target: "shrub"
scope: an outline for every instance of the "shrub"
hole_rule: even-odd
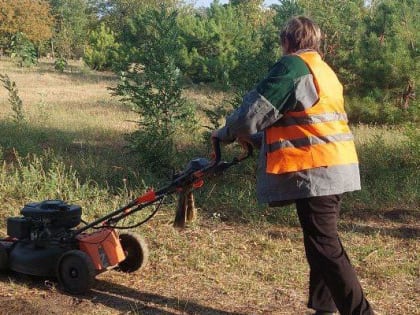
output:
[[[402,209],[406,209],[417,208],[419,201],[419,191],[418,179],[420,176],[420,171],[418,167],[418,158],[420,155],[420,133],[414,125],[407,125],[399,128],[393,127],[381,127],[382,132],[372,136],[366,141],[358,147],[362,182],[362,190],[358,192],[353,193],[354,200],[349,202],[354,202],[358,199],[359,207],[377,209],[381,210],[398,207]],[[373,130],[371,127],[368,130],[371,134]]]
[[[54,65],[55,70],[59,71],[60,72],[64,72],[64,71],[68,64],[66,59],[64,57],[60,57],[55,60]]]
[[[19,32],[15,34],[12,38],[11,45],[11,57],[16,60],[17,64],[21,67],[29,67],[35,65],[37,62],[37,55],[36,50],[34,45],[24,34]]]
[[[116,43],[114,33],[110,28],[106,27],[104,23],[101,23],[99,30],[95,31],[96,30],[91,31],[89,38],[89,43],[85,50],[84,56],[83,58],[85,62],[91,69],[100,70],[104,70],[111,69],[113,64],[116,58],[119,45]]]
[[[223,87],[237,87],[249,89],[267,72],[269,66],[273,64],[277,56],[278,47],[275,28],[269,21],[271,13],[267,11],[262,14],[260,7],[252,8],[246,3],[224,5],[214,2],[205,13],[192,15],[189,11],[178,19],[178,23],[181,30],[182,45],[179,58],[180,66],[186,75],[194,82],[214,82]]]
[[[349,120],[354,123],[381,124],[399,124],[407,122],[418,122],[419,108],[415,103],[407,109],[403,109],[396,105],[394,101],[388,99],[378,100],[379,96],[382,92],[379,90],[372,91],[370,96],[360,97],[350,97],[346,99],[346,108]]]

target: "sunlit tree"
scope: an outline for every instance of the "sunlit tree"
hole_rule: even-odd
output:
[[[27,39],[36,44],[51,38],[52,34],[53,18],[50,12],[50,6],[48,1],[42,0],[37,1],[29,0],[0,0],[0,45],[8,45],[13,35],[21,32]]]

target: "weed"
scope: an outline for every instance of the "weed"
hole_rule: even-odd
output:
[[[8,99],[11,106],[11,108],[14,114],[13,117],[13,121],[18,124],[20,125],[24,123],[25,122],[25,118],[23,110],[23,103],[21,99],[18,94],[18,90],[15,82],[10,80],[9,76],[5,73],[4,75],[0,74],[0,80],[3,84],[3,87],[8,91],[9,95],[9,99]]]
[[[37,121],[40,125],[41,124],[45,125],[48,121],[51,116],[51,109],[45,101],[45,95],[42,93],[39,94],[41,98],[39,102],[36,103],[37,111],[38,114]]]

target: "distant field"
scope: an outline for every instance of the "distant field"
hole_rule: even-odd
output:
[[[175,203],[166,203],[156,217],[136,230],[147,238],[151,254],[149,265],[136,275],[126,275],[113,271],[100,275],[94,289],[85,296],[72,297],[62,292],[54,279],[42,279],[9,273],[0,274],[0,314],[248,314],[311,314],[306,310],[307,272],[301,234],[293,209],[270,209],[256,205],[253,188],[255,163],[251,162],[234,169],[222,179],[207,183],[203,189],[196,192],[199,220],[181,232],[172,227]],[[10,215],[17,215],[25,202],[50,198],[62,198],[82,205],[85,219],[89,221],[125,203],[151,184],[160,185],[166,178],[157,178],[138,165],[135,157],[126,150],[124,135],[136,129],[136,115],[110,95],[108,88],[116,85],[118,79],[113,74],[93,72],[74,62],[64,73],[56,73],[51,62],[45,59],[34,69],[18,69],[8,59],[0,62],[0,73],[7,74],[17,84],[26,122],[23,126],[14,124],[6,90],[0,87],[0,160],[0,199],[2,203],[0,235],[5,235],[4,219]],[[403,126],[374,126],[358,125],[353,127],[361,160],[364,191],[347,195],[340,227],[343,242],[355,266],[368,297],[378,314],[420,314],[419,249],[420,224],[419,193],[419,160],[416,132]],[[226,93],[216,92],[205,86],[187,88],[185,95],[200,107],[210,107],[222,101]],[[187,160],[193,157],[187,155],[208,153],[202,143],[191,143],[186,151],[179,152]],[[129,218],[133,223],[140,218]]]
[[[117,135],[133,130],[134,124],[128,121],[136,119],[133,113],[128,109],[121,106],[116,98],[112,98],[107,88],[116,85],[117,77],[111,73],[97,74],[93,73],[79,65],[71,66],[72,72],[59,73],[55,71],[51,63],[41,62],[36,69],[23,70],[12,67],[11,61],[2,61],[0,65],[0,73],[6,73],[18,86],[19,94],[24,104],[24,113],[31,125],[35,127],[53,128],[70,133],[79,133],[80,140],[87,140],[92,136],[101,136],[111,139]],[[4,118],[11,114],[7,99],[7,93],[6,89],[0,89],[0,114]]]

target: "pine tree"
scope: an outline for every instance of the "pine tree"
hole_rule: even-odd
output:
[[[194,110],[182,95],[182,76],[180,69],[176,66],[175,57],[179,49],[178,38],[178,29],[176,21],[177,12],[164,6],[159,9],[149,9],[133,18],[130,22],[131,36],[138,39],[127,49],[137,49],[137,53],[131,55],[137,57],[134,67],[122,74],[122,81],[114,91],[116,96],[121,96],[123,101],[132,106],[133,110],[139,114],[138,129],[128,137],[132,149],[140,153],[139,157],[151,168],[172,167],[176,162],[176,157],[175,137],[178,132],[194,125]]]

